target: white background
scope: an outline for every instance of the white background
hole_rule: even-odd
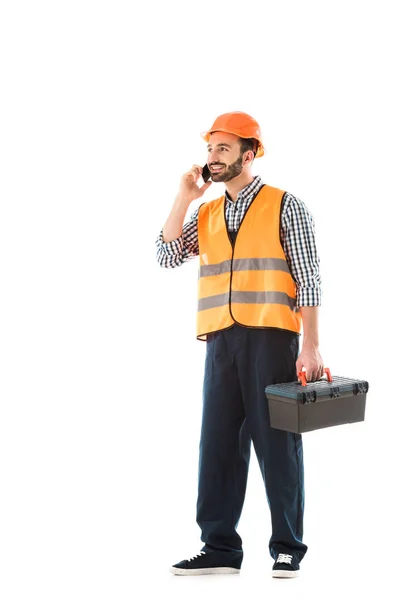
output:
[[[399,48],[394,2],[212,2],[32,1],[4,0],[0,11],[1,91],[0,342],[1,346],[0,465],[0,599],[91,599],[241,597],[251,593],[261,597],[348,597],[394,586],[398,532],[398,426],[400,417],[397,379],[398,315],[398,224],[394,212],[398,199],[399,94],[396,88]],[[365,422],[305,434],[306,504],[304,540],[309,547],[298,581],[272,581],[269,553],[270,516],[254,452],[240,531],[244,543],[245,557],[240,577],[177,578],[168,573],[169,565],[197,553],[201,545],[195,514],[204,345],[195,339],[197,263],[193,262],[175,270],[161,270],[156,263],[155,240],[168,215],[182,175],[194,163],[203,164],[207,152],[199,133],[210,127],[217,114],[238,109],[252,114],[262,126],[267,155],[254,163],[254,173],[302,198],[315,217],[325,299],[321,311],[321,352],[332,373],[370,381]],[[204,199],[221,195],[222,185],[214,183]]]

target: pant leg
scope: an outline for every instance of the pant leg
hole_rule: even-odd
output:
[[[211,335],[207,344],[203,396],[203,410],[199,454],[199,471],[197,513],[197,522],[202,531],[201,540],[206,544],[202,549],[215,550],[242,551],[242,540],[236,530],[241,515],[246,489],[250,455],[251,440],[246,425],[245,415],[237,372],[232,355],[231,341],[232,329]]]
[[[304,486],[303,452],[301,435],[270,428],[268,401],[265,394],[265,386],[276,383],[297,380],[295,365],[298,353],[298,335],[279,330],[261,330],[242,328],[240,334],[242,338],[238,360],[239,376],[249,429],[263,478],[271,512],[272,534],[269,544],[270,554],[275,558],[281,552],[295,555],[300,562],[308,548],[303,542]]]

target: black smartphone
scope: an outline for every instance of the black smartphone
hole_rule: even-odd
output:
[[[210,179],[211,174],[207,164],[205,164],[202,171],[202,177],[205,183]]]

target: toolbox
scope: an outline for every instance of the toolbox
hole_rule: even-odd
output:
[[[325,368],[327,379],[322,379],[315,382],[306,383],[306,375],[304,371],[297,374],[301,381],[270,385],[265,388],[265,393],[268,401],[271,427],[295,433],[301,433],[333,426],[364,421],[365,417],[366,397],[369,387],[368,381],[331,375],[330,369]]]

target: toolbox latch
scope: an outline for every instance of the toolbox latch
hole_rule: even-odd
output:
[[[315,402],[317,397],[317,395],[316,390],[312,390],[304,392],[303,393],[303,403],[308,403]]]
[[[340,397],[341,393],[340,392],[340,387],[338,386],[332,386],[331,389],[331,398],[336,398]]]
[[[355,385],[355,389],[354,394],[356,395],[363,394],[367,393],[368,389],[368,383],[366,382],[356,382]]]

